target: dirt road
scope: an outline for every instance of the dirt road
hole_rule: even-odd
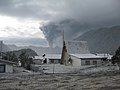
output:
[[[107,73],[101,73],[85,75],[75,74],[55,74],[41,75],[37,74],[23,75],[16,74],[2,75],[0,77],[0,90],[120,90],[120,73],[118,72],[109,72]]]

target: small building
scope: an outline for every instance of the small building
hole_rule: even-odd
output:
[[[94,54],[70,54],[70,56],[72,60],[72,65],[75,66],[79,66],[92,65],[99,66],[103,65],[104,62],[102,62],[108,58],[106,57],[98,56]]]
[[[0,60],[0,73],[12,73],[13,71],[13,65],[17,63],[9,61],[1,59]]]
[[[79,54],[89,54],[90,52],[88,48],[87,43],[86,41],[64,41],[64,35],[63,37],[63,42],[62,55],[61,59],[60,64],[67,65],[68,66],[73,64],[73,63],[70,53]],[[81,60],[77,60],[78,62],[77,61],[75,65],[79,64],[79,66],[81,62],[79,61]]]
[[[106,54],[107,53],[103,54],[97,53],[95,55],[103,57],[104,57],[108,58],[104,60],[104,65],[112,65],[111,61],[113,56],[114,55]]]
[[[105,57],[107,57],[107,60],[111,60],[113,56],[114,55],[106,54],[108,53],[103,54],[97,53],[94,55]]]
[[[33,59],[33,63],[39,65],[41,65],[43,61],[43,57],[41,56],[35,56]]]
[[[61,55],[59,54],[46,54],[45,57],[39,56],[35,56],[33,62],[38,65],[45,64],[54,64],[52,63],[56,64],[59,64],[61,59]]]
[[[49,64],[54,64],[52,63],[56,64],[59,64],[61,59],[61,55],[59,54],[47,54],[46,57],[49,62]]]

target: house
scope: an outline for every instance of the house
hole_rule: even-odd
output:
[[[70,58],[72,59],[72,65],[75,66],[79,66],[92,65],[99,66],[103,65],[103,61],[107,59],[107,57],[99,56],[98,56],[94,54],[70,54]]]
[[[44,57],[40,56],[35,56],[33,60],[34,63],[39,65],[42,64],[46,64],[44,63],[49,64],[54,64],[52,63],[56,64],[60,63],[61,55],[59,54],[46,54]]]
[[[64,35],[63,38],[63,42],[62,55],[61,59],[60,64],[66,65],[69,66],[67,65],[72,65],[72,59],[70,57],[70,53],[84,54],[89,54],[90,52],[88,48],[87,43],[86,41],[65,41],[64,39]],[[78,64],[77,62],[76,64]]]
[[[107,60],[111,60],[113,56],[114,55],[106,54],[108,53],[103,54],[99,53],[97,53],[94,55],[105,57],[107,57]]]
[[[0,73],[12,73],[13,71],[13,65],[17,63],[9,61],[1,59],[0,60]]]
[[[61,55],[59,54],[48,54],[46,55],[48,62],[49,60],[49,64],[55,63],[53,64],[59,64],[61,59]]]
[[[41,65],[43,61],[43,57],[41,56],[35,56],[33,59],[33,63],[39,65]]]
[[[112,65],[111,61],[113,56],[114,55],[106,54],[108,53],[103,54],[97,53],[94,55],[100,56],[108,58],[104,60],[104,65]]]
[[[63,44],[62,55],[61,62],[63,63],[60,63],[66,65],[79,66],[92,65],[97,66],[106,65],[105,61],[106,62],[109,58],[110,60],[111,56],[107,54],[108,55],[96,54],[92,54],[90,53],[88,48],[87,43],[86,41],[66,41],[66,43],[63,39]]]

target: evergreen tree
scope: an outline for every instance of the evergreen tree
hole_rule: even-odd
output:
[[[33,61],[32,58],[29,58],[29,54],[28,56],[25,51],[22,51],[19,57],[21,64],[21,66],[27,69],[28,70],[32,69],[30,67],[30,66],[33,62],[31,61]]]
[[[18,59],[14,52],[12,52],[11,61],[16,62],[18,63]]]
[[[17,64],[18,60],[18,59],[14,52],[7,52],[3,54],[3,59],[8,60],[14,62],[16,62]]]
[[[112,58],[112,64],[116,64],[117,62],[117,64],[120,68],[120,46],[116,51],[114,56]]]

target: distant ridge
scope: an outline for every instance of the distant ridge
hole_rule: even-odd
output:
[[[95,30],[89,31],[85,33],[74,40],[86,41],[88,42],[88,46],[90,50],[91,53],[107,53],[114,54],[116,50],[120,45],[120,25],[116,26],[115,26],[107,28],[102,28]]]
[[[8,46],[3,43],[2,44],[2,52],[11,51],[11,50]],[[0,42],[0,52],[1,50],[1,40]]]
[[[34,56],[38,56],[36,52],[34,50],[27,48],[29,49],[23,49],[10,51],[6,52],[7,53],[15,53],[16,56],[19,57],[21,53],[25,52],[26,55],[33,57]]]

